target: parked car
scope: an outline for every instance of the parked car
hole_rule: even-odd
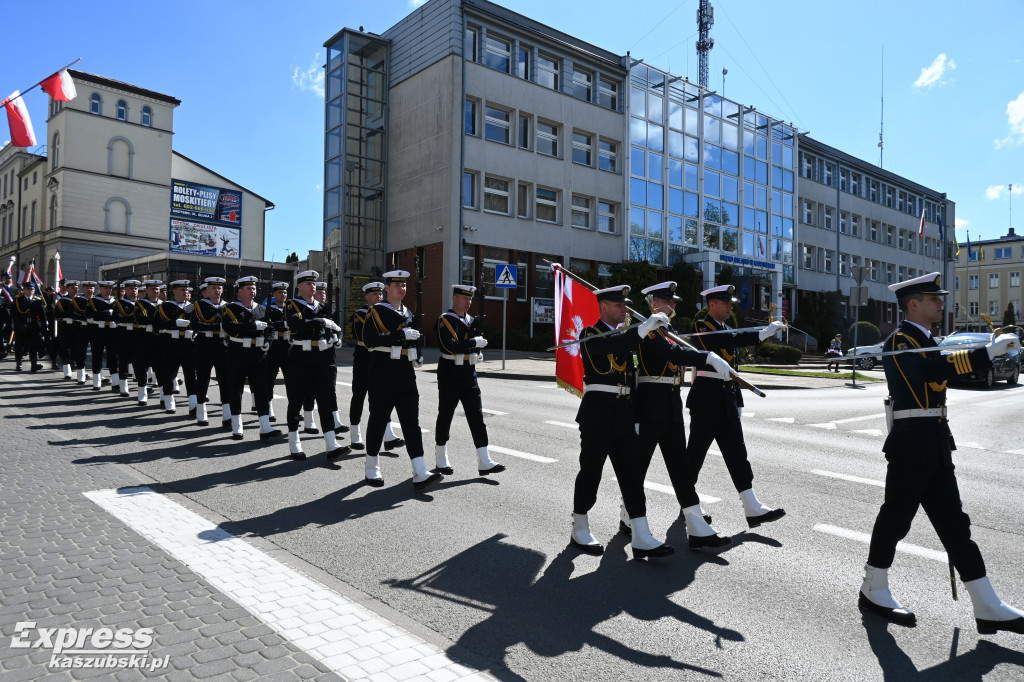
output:
[[[955,381],[962,383],[979,383],[991,388],[996,381],[1003,380],[1012,385],[1018,383],[1021,367],[1021,352],[1015,349],[995,358],[990,368],[985,371],[978,371],[959,376]],[[958,332],[945,337],[939,344],[939,348],[944,351],[951,352],[957,350],[957,346],[968,344],[984,344],[992,341],[994,335],[990,333],[968,332]]]
[[[869,370],[881,363],[881,357],[879,354],[883,351],[881,343],[875,345],[859,346],[848,349],[845,353],[843,360],[852,363],[856,363],[857,368],[865,370]]]

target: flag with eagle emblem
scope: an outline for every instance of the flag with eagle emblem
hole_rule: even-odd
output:
[[[561,387],[577,396],[582,397],[584,385],[583,380],[584,370],[579,343],[571,343],[578,339],[585,328],[596,323],[599,318],[599,306],[595,295],[589,288],[580,284],[569,277],[561,265],[556,263],[552,265],[555,276],[555,345],[571,344],[555,350],[557,384]]]

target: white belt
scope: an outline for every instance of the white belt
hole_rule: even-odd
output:
[[[584,394],[595,391],[616,394],[622,396],[629,395],[631,392],[631,387],[619,385],[586,384],[584,390]]]
[[[390,353],[391,359],[398,360],[405,355],[410,362],[415,362],[418,356],[417,348],[404,348],[401,346],[376,346],[376,347],[367,348],[372,351]]]
[[[893,411],[892,415],[894,419],[922,417],[934,417],[947,418],[947,407],[937,407],[939,408],[915,409],[897,410]]]
[[[93,321],[92,324],[94,324],[100,328],[105,328],[109,324],[110,327],[116,327],[116,323],[112,322],[104,321]]]
[[[59,318],[61,322],[67,324],[71,324],[74,322],[73,318]]]
[[[243,348],[248,348],[252,347],[254,341],[258,343],[262,340],[258,337],[255,338],[251,337],[238,337],[228,336],[228,339],[233,342],[241,344]],[[262,348],[262,344],[258,347]]]
[[[642,375],[637,378],[638,384],[657,384],[675,386],[680,386],[682,380],[678,375],[659,377],[655,377]]]
[[[199,332],[206,338],[214,338],[219,335],[217,332],[209,331],[202,331],[204,332]]]
[[[726,379],[722,379],[722,377],[714,372],[710,372],[701,370],[697,370],[695,374],[699,377],[704,377],[709,378],[716,379],[720,381],[727,381]]]
[[[122,327],[126,329],[134,329],[135,327],[134,323],[115,323],[114,327],[115,326],[117,326]]]
[[[324,351],[334,348],[333,343],[326,339],[319,339],[315,340],[307,339],[306,340],[294,341],[289,341],[290,344],[295,347],[300,347],[304,351],[308,351],[317,350]]]
[[[152,324],[148,324],[144,326],[145,331],[150,333],[154,332],[154,328]]]
[[[456,366],[462,366],[468,361],[469,366],[475,365],[482,357],[475,353],[455,355],[441,353],[440,357],[445,359],[454,361]]]
[[[193,334],[192,330],[183,330],[185,331],[174,329],[176,330],[161,330],[160,334],[161,333],[168,335],[173,339],[193,339]],[[151,326],[147,326],[147,330],[150,330]]]

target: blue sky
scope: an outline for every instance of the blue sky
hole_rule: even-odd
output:
[[[1008,0],[969,4],[952,0],[863,0],[859,2],[715,0],[710,87],[723,91],[722,68],[726,68],[724,95],[797,125],[819,140],[877,165],[884,48],[885,168],[948,195],[957,205],[958,239],[991,239],[1007,234],[1012,203],[1015,227],[1024,234],[1024,20],[1020,1]],[[322,224],[323,82],[324,42],[344,26],[381,33],[421,3],[415,0],[250,2],[180,0],[174,4],[112,1],[91,3],[55,1],[46,6],[61,11],[61,21],[45,18],[38,6],[18,2],[5,9],[6,31],[0,55],[0,94],[26,88],[78,56],[76,68],[171,95],[183,101],[175,115],[175,149],[276,203],[276,209],[267,214],[266,257],[281,260],[287,252],[320,248]],[[633,4],[603,0],[505,0],[499,4],[618,54],[628,52],[652,65],[697,80],[695,0],[647,0]],[[37,89],[25,97],[39,138],[44,139],[47,97]],[[0,143],[8,138],[0,123]]]

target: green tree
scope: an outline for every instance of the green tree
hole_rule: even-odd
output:
[[[657,270],[651,263],[644,260],[628,260],[620,263],[612,264],[611,269],[610,285],[626,284],[630,286],[633,293],[632,297],[634,301],[638,300],[637,296],[641,296],[640,291],[658,282]]]
[[[727,265],[722,267],[719,273],[716,277],[716,285],[735,284],[734,273],[733,267]]]
[[[701,283],[699,274],[690,264],[683,261],[680,261],[673,265],[671,272],[671,279],[677,283],[676,295],[681,299],[678,305],[677,313],[688,317],[700,304],[700,297]]]
[[[1016,324],[1016,313],[1012,303],[1010,303],[1004,312],[1002,322],[1002,326],[1011,326]]]
[[[867,301],[867,305],[861,307],[858,320],[873,323],[876,327],[880,324],[880,319],[877,302],[870,297]]]
[[[300,260],[296,252],[292,252],[290,255],[286,256],[285,263],[296,263]]]
[[[860,346],[877,344],[881,339],[881,333],[877,326],[868,321],[861,321],[849,327],[843,340],[844,349],[856,345]],[[856,336],[854,334],[856,327]]]

